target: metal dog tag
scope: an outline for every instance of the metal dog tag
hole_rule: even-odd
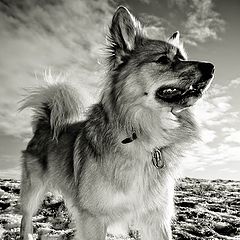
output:
[[[164,166],[164,162],[161,151],[159,148],[155,148],[152,153],[152,161],[153,165],[157,168],[163,168]]]

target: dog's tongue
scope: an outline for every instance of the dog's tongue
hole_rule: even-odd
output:
[[[178,106],[172,107],[171,112],[176,115],[177,114],[181,112],[194,105],[197,100],[196,98],[190,97],[188,100],[187,105],[185,106]]]
[[[179,108],[177,107],[173,107],[171,110],[171,112],[175,115],[176,115],[181,112],[187,109],[188,107]]]

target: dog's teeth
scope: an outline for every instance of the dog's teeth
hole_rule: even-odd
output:
[[[172,92],[172,89],[168,88],[170,89],[166,89],[162,92],[167,93]]]
[[[176,91],[178,89],[173,88],[175,89],[170,88],[168,89],[166,89],[162,92],[166,93],[170,93]]]

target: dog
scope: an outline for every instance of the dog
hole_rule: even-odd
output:
[[[106,83],[101,93],[100,101],[90,108],[85,119],[80,121],[76,120],[81,114],[76,90],[68,84],[60,81],[49,83],[35,90],[24,101],[20,109],[32,108],[34,112],[32,124],[34,135],[23,152],[22,163],[21,198],[22,216],[20,236],[24,240],[32,239],[32,218],[43,198],[45,192],[54,189],[60,190],[76,221],[76,239],[83,240],[104,240],[109,225],[120,220],[126,221],[132,218],[136,220],[136,225],[143,240],[172,240],[171,225],[171,220],[174,214],[174,188],[181,165],[181,158],[185,149],[198,138],[198,129],[191,112],[191,107],[203,94],[209,86],[213,78],[214,66],[210,62],[188,61],[181,42],[179,31],[175,33],[166,41],[148,39],[140,22],[131,14],[127,8],[120,6],[115,12],[109,29]]]

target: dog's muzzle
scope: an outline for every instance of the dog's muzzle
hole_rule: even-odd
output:
[[[204,90],[208,87],[210,82],[213,77],[214,71],[214,65],[210,63],[201,62],[198,66],[200,73],[201,71],[201,76],[198,81],[192,84],[187,86],[187,88],[182,88],[171,86],[167,86],[158,88],[156,92],[156,98],[168,103],[182,104],[186,104],[188,99],[191,97],[196,98],[200,98],[202,95]]]

